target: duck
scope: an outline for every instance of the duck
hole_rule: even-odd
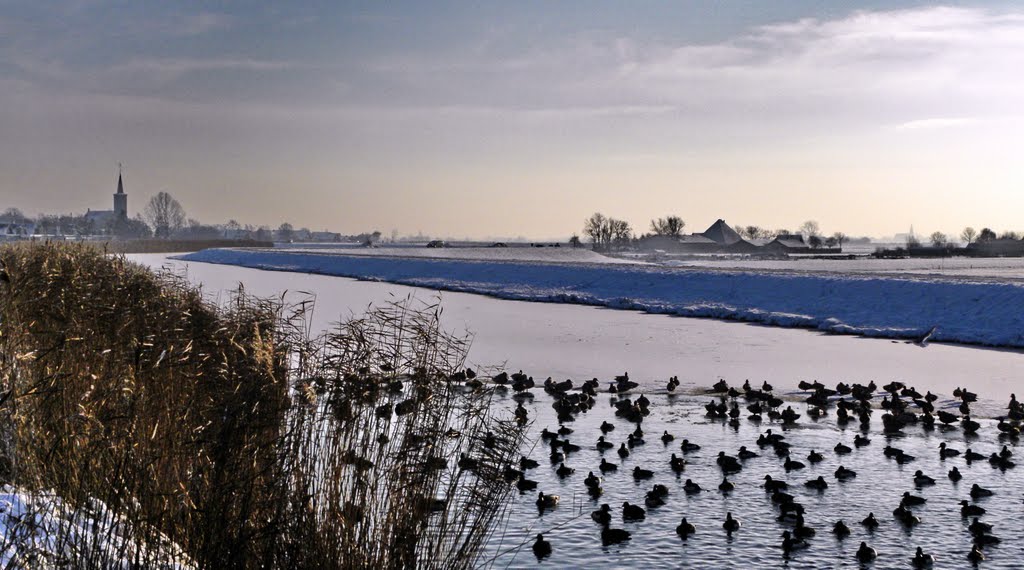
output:
[[[537,534],[536,539],[532,547],[533,552],[538,559],[539,560],[548,556],[552,553],[552,547],[550,543],[543,538],[543,534]]]
[[[955,465],[948,473],[948,478],[954,482],[957,482],[961,480],[963,476]]]
[[[628,434],[627,440],[627,444],[629,448],[633,448],[633,447],[646,444],[642,437],[637,436],[633,433]]]
[[[724,451],[720,451],[717,457],[716,462],[721,469],[726,473],[740,471],[743,467],[736,458],[726,455]]]
[[[546,427],[542,429],[541,436],[541,441],[549,441],[557,438],[558,436],[556,433],[549,431]]]
[[[627,448],[625,443],[621,443],[618,452],[619,457],[624,459],[628,457],[630,454],[629,450]]]
[[[696,530],[694,525],[690,524],[685,517],[683,517],[680,524],[677,526],[676,531],[679,536],[685,541],[689,535],[694,534]]]
[[[772,479],[771,475],[766,474],[764,477],[765,483],[762,485],[767,492],[778,491],[788,489],[788,483],[784,481]]]
[[[856,477],[856,473],[853,469],[846,468],[841,464],[836,470],[834,474],[835,478],[841,481],[851,479]]]
[[[795,538],[791,535],[790,531],[787,530],[782,533],[783,540],[782,545],[783,552],[787,555],[796,550],[805,548],[808,546],[807,542],[801,539]]]
[[[722,526],[728,534],[735,532],[740,528],[741,524],[738,520],[733,518],[731,512],[727,512],[727,516]]]
[[[605,451],[609,449],[614,448],[614,444],[605,440],[605,436],[599,436],[596,446],[597,450],[603,453]]]
[[[556,475],[561,479],[566,478],[575,473],[575,468],[567,467],[563,461],[560,466],[556,471]]]
[[[980,461],[986,459],[984,455],[977,453],[973,451],[969,448],[967,448],[964,454],[965,459],[969,464],[973,461]]]
[[[685,461],[683,458],[677,457],[674,452],[671,456],[669,464],[673,472],[678,473],[684,471],[685,467]]]
[[[893,510],[893,516],[907,527],[911,527],[921,522],[920,519],[904,506],[901,505]]]
[[[652,491],[648,491],[645,496],[645,506],[648,508],[656,508],[664,505],[665,502],[661,495]]]
[[[603,421],[600,427],[600,431],[604,434],[614,430],[615,426],[607,421]]]
[[[603,457],[599,466],[599,470],[603,473],[612,472],[617,471],[618,467],[617,465],[608,462]]]
[[[805,487],[806,487],[822,491],[828,488],[828,484],[821,475],[817,479],[813,479],[805,482]]]
[[[703,490],[700,485],[696,483],[689,479],[687,479],[683,486],[684,490],[687,494],[695,494],[700,492]]]
[[[877,557],[877,553],[874,548],[869,547],[866,542],[862,542],[857,552],[856,557],[859,561],[864,562],[868,562],[875,559]]]
[[[916,568],[929,568],[933,566],[935,562],[934,556],[930,554],[924,554],[922,547],[917,547],[915,555],[911,561],[913,566]]]
[[[932,477],[925,475],[921,470],[917,470],[914,475],[914,482],[916,486],[934,485],[936,481]]]
[[[908,492],[904,492],[901,501],[901,505],[906,506],[914,506],[921,505],[926,503],[927,499],[922,497],[913,495]]]
[[[850,530],[843,520],[838,520],[833,527],[832,533],[835,534],[838,539],[842,539],[851,534]]]
[[[784,469],[788,472],[794,470],[804,469],[805,465],[801,462],[791,459],[787,453],[784,463]]]
[[[824,460],[824,456],[817,452],[812,449],[808,455],[807,458],[810,463],[814,464]]]
[[[584,480],[584,484],[588,487],[600,486],[602,479],[594,474],[591,470],[587,476]]]
[[[738,451],[737,455],[740,460],[745,460],[755,458],[760,455],[747,449],[746,446],[741,446]]]
[[[634,466],[633,475],[634,479],[638,480],[645,479],[649,479],[654,476],[654,472],[650,470],[643,469],[638,466]]]
[[[624,521],[637,521],[645,519],[646,511],[641,507],[637,505],[633,505],[628,502],[624,502],[622,508],[622,517]]]
[[[618,544],[626,541],[631,540],[631,534],[628,530],[611,528],[606,526],[602,529],[601,536],[603,545],[606,546],[614,544]]]
[[[601,505],[601,507],[591,513],[591,518],[596,522],[604,526],[610,524],[612,516],[610,506],[606,503]]]
[[[959,455],[962,453],[958,450],[947,446],[946,442],[941,442],[939,446],[939,454],[941,459],[951,458]]]
[[[536,489],[538,484],[537,481],[527,479],[521,476],[520,477],[516,484],[517,489],[521,492],[529,491]]]
[[[671,434],[669,434],[666,429],[661,437],[661,441],[662,441],[664,445],[668,445],[670,442],[674,441],[675,437]]]
[[[536,502],[537,506],[542,512],[547,509],[553,509],[558,505],[560,498],[558,495],[547,495],[543,492],[539,492]]]
[[[521,470],[527,470],[539,467],[539,462],[528,458],[524,456],[522,456],[519,463]]]
[[[978,506],[969,504],[967,500],[960,500],[961,510],[961,515],[964,517],[976,517],[984,515],[987,510],[982,507]]]
[[[728,477],[723,477],[723,481],[718,486],[719,490],[725,493],[731,492],[735,489],[735,485],[726,478]]]
[[[993,527],[991,524],[986,523],[982,523],[976,516],[968,527],[968,529],[973,535],[985,534],[991,531]]]
[[[662,497],[666,497],[669,495],[669,491],[668,487],[662,484],[654,484],[652,488],[651,492],[658,496]]]
[[[840,454],[838,455],[848,454],[852,452],[852,448],[840,442],[836,444],[836,445],[833,449],[835,453]]]
[[[863,435],[857,434],[854,438],[854,443],[855,447],[863,447],[868,445],[872,442],[868,437]]]
[[[984,555],[977,544],[974,544],[971,549],[967,556],[968,560],[973,563],[977,564],[985,560],[985,556]]]
[[[976,483],[972,485],[969,495],[970,494],[971,498],[976,499],[992,496],[996,493],[988,489],[981,487]]]
[[[878,527],[879,523],[873,514],[871,511],[868,516],[860,523],[866,527],[870,530],[872,530]]]
[[[699,444],[692,443],[687,439],[683,439],[680,446],[681,450],[684,454],[698,451],[701,448]]]

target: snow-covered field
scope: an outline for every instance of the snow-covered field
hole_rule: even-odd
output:
[[[999,258],[875,259],[871,258],[839,260],[802,258],[796,257],[787,260],[731,259],[684,259],[665,261],[666,265],[684,267],[801,272],[863,274],[886,276],[910,275],[915,276],[957,277],[975,280],[1024,281],[1024,258]]]
[[[503,247],[458,247],[429,248],[424,246],[386,245],[371,248],[355,244],[344,245],[322,244],[289,244],[276,246],[274,251],[328,255],[339,254],[354,256],[465,260],[508,261],[524,261],[548,263],[621,264],[638,263],[638,262],[604,256],[587,248],[555,247],[532,247],[520,244]]]
[[[429,302],[440,294],[443,308],[442,323],[448,330],[472,332],[474,338],[469,357],[472,366],[505,366],[543,378],[605,379],[625,371],[651,391],[663,391],[666,378],[674,374],[693,389],[709,386],[721,377],[735,384],[767,380],[782,390],[794,391],[799,381],[883,383],[896,380],[949,397],[955,387],[966,386],[982,395],[980,414],[997,415],[1018,386],[1022,357],[1019,351],[935,344],[924,347],[899,341],[853,337],[706,319],[695,319],[578,305],[522,302],[454,292],[441,293],[383,282],[362,281],[300,272],[264,271],[233,266],[177,261],[162,255],[134,255],[130,258],[155,268],[165,267],[186,274],[190,281],[201,285],[213,299],[242,283],[250,294],[276,297],[289,290],[287,298],[295,302],[314,294],[317,300],[312,327],[321,331],[335,322],[363,314],[368,306],[412,295]]]
[[[829,271],[813,272],[694,268],[673,268],[628,264],[602,264],[566,259],[436,259],[383,255],[352,255],[343,251],[251,250],[214,249],[181,256],[182,260],[223,264],[262,269],[332,275],[452,291],[482,294],[503,299],[589,305],[681,316],[735,320],[782,327],[815,329],[825,332],[897,339],[919,339],[931,332],[930,340],[1007,347],[1024,347],[1024,283],[1003,280],[954,278],[937,275],[892,275]],[[582,255],[590,252],[557,248],[536,248],[540,255]]]

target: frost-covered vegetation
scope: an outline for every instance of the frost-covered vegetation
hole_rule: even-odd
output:
[[[167,568],[470,567],[502,511],[509,489],[501,471],[519,449],[523,432],[515,423],[496,415],[487,390],[466,391],[459,380],[468,341],[445,334],[438,326],[438,308],[398,303],[377,309],[326,334],[310,338],[306,324],[310,303],[291,306],[238,293],[223,306],[214,306],[179,278],[158,274],[89,247],[60,244],[25,244],[0,248],[0,484],[1,563],[4,567]],[[463,453],[473,461],[453,461]]]

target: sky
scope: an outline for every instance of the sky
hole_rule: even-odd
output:
[[[957,233],[965,226],[1024,231],[1024,11],[1024,5],[1012,2],[969,3],[772,1],[673,2],[668,0],[467,2],[134,2],[0,0],[0,207],[15,206],[30,214],[109,209],[121,162],[132,215],[156,192],[168,191],[192,217],[211,223],[281,224],[352,233],[373,230],[448,237],[562,238],[581,231],[584,219],[596,211],[628,221],[641,233],[655,217],[677,214],[697,233],[721,217],[731,224],[794,229],[811,218],[826,232],[880,236],[908,231]]]

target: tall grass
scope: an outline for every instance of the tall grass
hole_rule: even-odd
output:
[[[0,257],[0,482],[43,495],[50,492],[78,511],[99,511],[112,523],[85,534],[61,527],[45,549],[21,542],[9,527],[3,552],[25,566],[62,566],[54,550],[74,567],[91,568],[184,566],[204,568],[324,568],[393,567],[456,568],[472,566],[510,494],[501,472],[518,450],[524,433],[506,417],[495,417],[488,390],[468,390],[453,378],[463,365],[468,341],[441,331],[438,306],[415,307],[408,301],[379,308],[324,335],[308,334],[309,303],[291,306],[238,293],[224,306],[213,306],[179,277],[160,275],[87,246],[49,243],[4,246]]]

